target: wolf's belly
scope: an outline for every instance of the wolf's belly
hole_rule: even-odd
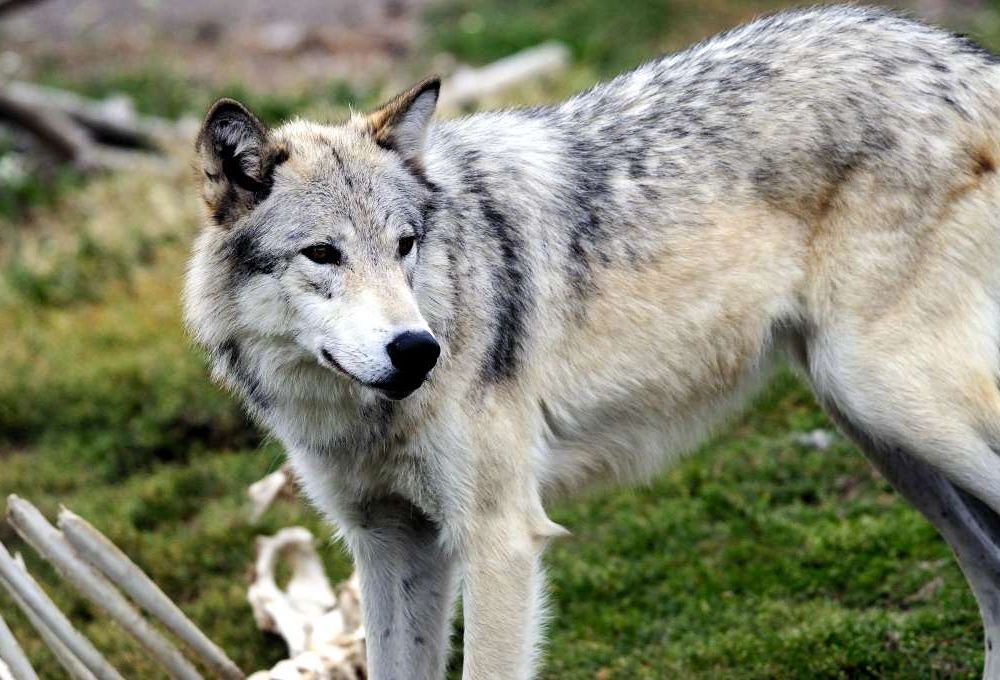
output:
[[[542,418],[545,426],[540,459],[542,467],[539,475],[545,496],[561,495],[583,487],[611,483],[644,481],[678,461],[683,455],[697,448],[712,431],[738,413],[743,406],[771,377],[777,364],[777,352],[772,351],[764,360],[753,363],[731,384],[712,390],[678,393],[676,384],[664,381],[627,389],[622,386],[603,386],[611,399],[594,399],[595,392],[589,392],[591,399],[554,398],[542,403]]]

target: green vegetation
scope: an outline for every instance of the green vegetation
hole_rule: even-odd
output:
[[[731,429],[672,471],[637,491],[599,491],[581,500],[554,504],[550,514],[574,534],[553,544],[547,556],[553,612],[545,678],[977,678],[983,657],[977,608],[944,544],[843,439],[822,453],[796,443],[793,433],[831,427],[801,384],[787,374]],[[229,397],[210,384],[202,358],[186,341],[180,317],[179,289],[186,252],[199,218],[185,156],[174,174],[103,177],[55,191],[47,184],[30,187],[16,205],[0,187],[0,406],[0,495],[15,492],[35,502],[51,517],[60,502],[92,521],[140,563],[187,612],[247,670],[268,667],[285,653],[281,641],[255,631],[245,596],[254,535],[301,523],[316,533],[332,579],[345,579],[352,567],[317,515],[300,503],[282,502],[255,527],[246,521],[245,486],[281,465],[280,447],[262,441]],[[774,3],[585,0],[577,3],[457,0],[432,11],[428,38],[433,48],[453,51],[460,59],[480,63],[551,37],[568,41],[581,64],[569,81],[543,92],[529,89],[512,94],[513,102],[558,97],[596,78],[739,21]],[[162,114],[200,113],[218,92],[163,71],[142,68],[83,83],[67,83],[93,95],[128,92],[141,110]],[[156,677],[145,655],[89,605],[76,598],[3,524],[0,540],[20,551],[55,599],[128,677]],[[281,98],[230,89],[272,121],[330,100],[330,93]],[[0,608],[25,643],[43,678],[62,676],[4,592]],[[452,675],[459,678],[461,650],[457,649]]]
[[[428,23],[433,29],[431,43],[434,47],[454,54],[461,59],[474,63],[485,63],[548,40],[558,40],[571,48],[575,59],[604,75],[612,75],[661,53],[674,49],[786,3],[764,0],[741,2],[682,0],[580,0],[572,2],[552,0],[457,0],[438,4],[430,13]]]

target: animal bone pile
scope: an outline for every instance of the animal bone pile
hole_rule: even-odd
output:
[[[55,527],[30,503],[12,494],[8,498],[7,519],[20,536],[60,573],[62,577],[144,647],[148,653],[171,677],[194,680],[202,677],[193,663],[151,623],[151,618],[181,641],[190,655],[215,677],[231,680],[247,678],[219,647],[203,634],[139,567],[87,521],[62,507]],[[251,680],[363,680],[365,676],[365,647],[357,575],[334,591],[327,578],[308,529],[291,527],[257,539],[254,576],[247,595],[259,629],[280,634],[288,646],[290,658],[250,676]],[[123,677],[71,623],[28,572],[22,559],[0,543],[0,582],[72,679],[80,680],[119,680]],[[37,680],[37,676],[12,631],[0,615],[0,680]],[[282,470],[283,482],[275,487],[278,478],[272,478],[266,502],[255,500],[254,514],[257,518],[292,480]],[[277,584],[276,569],[281,559],[287,560],[292,576],[283,590]]]
[[[258,628],[282,635],[288,645],[290,658],[280,662],[270,670],[253,674],[249,680],[287,680],[307,678],[339,680],[362,680],[365,676],[364,630],[361,624],[360,594],[357,575],[352,576],[336,593],[331,588],[314,547],[312,534],[300,526],[283,529],[273,536],[258,538],[254,580],[248,594]],[[292,574],[286,588],[282,591],[275,582],[276,560],[283,555],[289,560]]]
[[[252,675],[250,680],[362,680],[366,677],[364,629],[362,625],[359,581],[356,573],[335,591],[331,587],[315,548],[313,535],[303,527],[288,527],[271,536],[258,536],[256,546],[256,558],[248,596],[258,627],[262,630],[278,633],[286,640],[290,658],[280,662],[269,671],[261,671]],[[252,504],[252,519],[260,518],[276,498],[283,495],[293,495],[294,482],[289,470],[285,467],[252,485],[248,491]],[[286,558],[292,575],[284,589],[278,587],[275,576],[278,559]]]

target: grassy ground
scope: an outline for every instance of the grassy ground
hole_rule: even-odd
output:
[[[981,635],[974,603],[945,545],[914,511],[906,507],[843,439],[823,453],[797,444],[793,434],[829,425],[801,384],[784,375],[742,420],[677,468],[641,490],[600,492],[550,508],[553,518],[573,530],[573,537],[554,544],[547,556],[554,616],[544,678],[977,678],[982,660]],[[35,198],[32,188],[15,210],[0,210],[0,422],[0,494],[19,493],[53,516],[59,502],[90,519],[138,561],[190,615],[246,669],[266,668],[284,655],[281,641],[256,632],[244,594],[254,535],[301,523],[321,537],[321,552],[335,581],[349,575],[350,563],[314,513],[299,503],[281,503],[256,527],[246,521],[245,487],[282,463],[279,446],[261,441],[230,398],[209,384],[201,357],[188,346],[181,327],[178,294],[186,251],[199,219],[185,156],[175,172],[68,181],[55,200]],[[569,89],[729,24],[772,5],[693,0],[611,3],[594,0],[566,4],[459,0],[430,15],[428,42],[475,63],[552,36],[569,41],[580,64],[565,82],[512,94],[514,102],[562,96]],[[143,654],[26,551],[29,566],[87,635],[130,677],[157,677]],[[77,85],[88,92],[128,90],[146,110],[156,110],[160,96],[175,114],[215,93],[142,70]],[[23,640],[43,677],[61,677],[55,664],[4,594],[0,593],[0,609]],[[274,118],[300,108],[321,109],[329,93],[275,99],[248,92]],[[6,525],[0,525],[0,540],[13,548],[24,548]],[[191,88],[183,97],[165,90]]]

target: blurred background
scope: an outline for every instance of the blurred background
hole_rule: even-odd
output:
[[[283,641],[256,630],[245,595],[255,536],[300,523],[321,537],[321,555],[334,582],[349,576],[351,564],[317,516],[298,501],[283,501],[257,523],[248,520],[246,486],[282,465],[282,451],[246,422],[234,400],[210,383],[202,356],[189,345],[181,323],[179,294],[186,255],[201,218],[190,152],[200,116],[216,97],[239,97],[270,123],[297,115],[332,121],[369,106],[432,71],[444,74],[448,116],[484,107],[555,101],[610,75],[790,3],[760,0],[302,0],[0,0],[0,494],[18,493],[52,515],[60,502],[86,517],[125,549],[244,670],[267,668],[286,655]],[[548,552],[553,614],[544,678],[978,678],[982,661],[980,624],[975,604],[946,546],[833,429],[795,378],[784,374],[748,414],[680,466],[644,489],[599,493],[551,508],[553,518],[574,532]],[[142,652],[65,587],[46,565],[26,553],[29,565],[62,608],[128,677],[157,677]],[[1000,49],[1000,2],[921,0],[896,6]],[[469,71],[553,40],[561,45],[539,67],[497,84],[495,71]],[[0,609],[27,648],[42,677],[61,677],[61,670],[2,591]],[[0,541],[24,549],[11,528],[1,524]]]

